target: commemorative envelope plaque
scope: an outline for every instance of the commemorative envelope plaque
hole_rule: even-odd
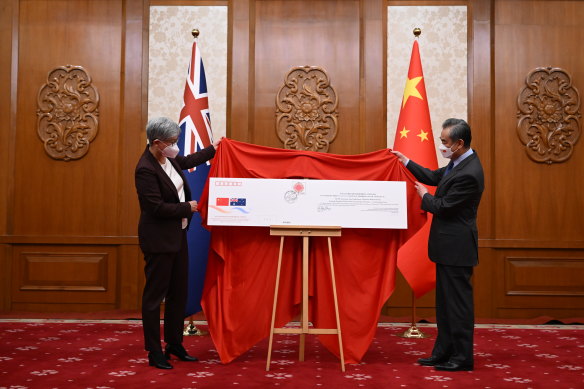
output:
[[[340,226],[344,228],[362,228],[407,229],[407,213],[406,184],[402,181],[364,181],[332,180],[227,178],[211,177],[209,186],[208,225],[239,226],[304,225],[319,226]]]

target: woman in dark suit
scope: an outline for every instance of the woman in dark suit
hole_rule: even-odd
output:
[[[186,232],[193,212],[196,212],[197,202],[191,199],[190,189],[182,170],[192,168],[213,158],[220,139],[201,151],[185,156],[180,156],[176,144],[181,130],[178,124],[167,118],[162,117],[149,120],[146,129],[148,144],[136,167],[135,174],[135,181],[141,212],[138,230],[139,242],[144,255],[146,280],[142,301],[142,316],[145,344],[145,348],[148,352],[149,365],[162,369],[173,369],[168,360],[171,354],[184,361],[197,361],[197,358],[190,356],[182,345],[182,338],[187,290],[188,255]],[[166,346],[163,354],[160,339],[160,305],[165,298],[164,327],[164,338]]]

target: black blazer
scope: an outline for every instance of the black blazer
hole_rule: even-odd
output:
[[[187,218],[189,222],[192,216],[191,207],[188,202],[191,198],[191,193],[188,183],[182,170],[189,169],[210,160],[215,154],[214,146],[210,146],[198,152],[185,156],[179,156],[168,159],[184,181],[185,202],[179,202],[179,196],[175,186],[163,169],[158,161],[152,154],[147,146],[137,164],[135,171],[135,181],[141,212],[138,228],[139,244],[144,253],[170,253],[180,251],[182,235],[182,218]]]
[[[477,211],[484,187],[484,178],[483,169],[477,154],[474,152],[451,170],[448,175],[444,176],[446,166],[433,171],[410,161],[407,167],[420,182],[428,185],[437,186],[435,195],[425,194],[422,200],[422,209],[433,214],[428,244],[428,255],[433,262],[453,266],[475,266],[478,262],[478,232],[476,223]]]

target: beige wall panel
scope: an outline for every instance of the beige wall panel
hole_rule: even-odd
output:
[[[180,111],[183,105],[183,96],[188,67],[191,56],[193,37],[190,32],[194,27],[199,29],[198,47],[201,51],[206,75],[213,134],[215,138],[226,136],[227,56],[227,6],[150,6],[148,92],[148,117],[166,116],[178,122]]]
[[[388,6],[387,95],[387,143],[389,148],[393,146],[403,93],[407,77],[414,38],[413,29],[418,26],[422,31],[419,41],[420,53],[434,136],[436,144],[441,131],[441,124],[446,118],[455,117],[468,120],[467,41],[467,6]],[[437,153],[438,162],[441,167],[449,162]]]

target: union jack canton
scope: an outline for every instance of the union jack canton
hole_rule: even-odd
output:
[[[200,150],[210,145],[213,141],[208,100],[207,86],[204,68],[200,52],[195,41],[192,47],[192,53],[185,85],[183,101],[183,105],[180,114],[179,124],[184,134],[184,145],[183,150],[185,156]],[[188,170],[191,172],[197,169],[195,168]],[[209,160],[205,164],[210,165]]]

